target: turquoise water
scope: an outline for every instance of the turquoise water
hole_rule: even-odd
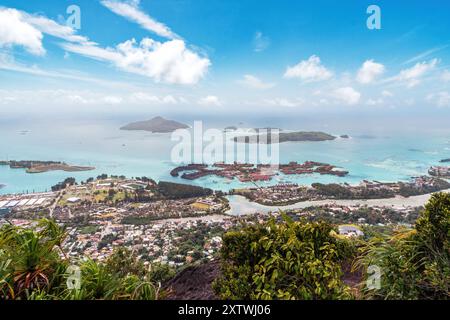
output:
[[[146,176],[156,179],[187,183],[188,181],[171,177],[169,173],[175,166],[170,159],[171,149],[177,142],[172,142],[169,134],[154,134],[143,132],[128,132],[117,129],[124,123],[112,121],[84,122],[80,121],[62,125],[39,122],[24,124],[0,124],[0,159],[28,160],[49,160],[64,161],[70,164],[92,166],[97,167],[94,171],[71,173],[57,171],[39,174],[28,174],[23,170],[0,166],[0,183],[6,186],[0,189],[0,194],[47,191],[53,185],[69,177],[74,177],[79,181],[104,173],[122,175],[129,177]],[[339,166],[351,173],[346,177],[324,176],[317,175],[280,177],[268,183],[258,183],[258,185],[267,185],[282,182],[293,182],[302,184],[338,182],[358,183],[362,180],[394,181],[407,180],[412,176],[426,174],[429,167],[438,164],[439,160],[450,157],[450,130],[446,129],[432,133],[411,131],[407,132],[384,132],[373,135],[373,131],[361,128],[357,131],[328,128],[327,132],[334,134],[350,134],[353,138],[322,142],[284,143],[280,148],[280,162],[296,161],[301,162],[309,160],[325,162]],[[236,180],[229,181],[214,177],[209,177],[190,182],[193,184],[223,190],[254,185],[250,183],[241,183]],[[22,130],[30,130],[25,135]]]

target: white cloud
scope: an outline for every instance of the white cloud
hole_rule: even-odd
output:
[[[44,55],[46,52],[42,44],[43,34],[31,24],[24,21],[24,16],[22,12],[14,9],[4,8],[0,8],[0,47],[23,46],[29,53],[36,55]]]
[[[360,101],[361,95],[360,93],[351,87],[343,87],[335,90],[334,89],[333,95],[336,99],[349,105],[354,105],[358,103]]]
[[[123,102],[125,98],[115,95],[109,95],[99,92],[94,92],[87,90],[67,90],[55,89],[53,90],[18,90],[10,91],[0,90],[0,99],[7,97],[10,102],[13,103],[23,105],[51,105],[55,106],[66,105],[115,105]]]
[[[403,82],[409,87],[411,88],[419,84],[424,76],[428,73],[435,68],[439,61],[438,59],[434,59],[427,62],[426,61],[418,63],[412,67],[407,69],[401,70],[399,74],[390,80]]]
[[[299,99],[294,99],[294,100],[283,98],[275,98],[273,99],[269,99],[265,100],[265,103],[270,106],[285,107],[290,107],[290,108],[302,106],[303,104],[303,100]]]
[[[368,99],[366,103],[367,105],[371,106],[382,105],[384,102],[385,101],[381,98],[377,98],[379,99]]]
[[[247,87],[255,89],[259,89],[261,90],[273,88],[276,85],[273,83],[267,83],[255,76],[247,74],[248,75],[244,75],[243,79],[239,80],[238,79],[238,83]]]
[[[128,83],[122,83],[124,82],[106,80],[94,77],[89,74],[85,74],[75,70],[68,70],[66,69],[62,71],[56,70],[48,70],[42,69],[34,65],[27,65],[16,62],[12,56],[7,54],[0,54],[0,70],[10,71],[32,75],[32,76],[53,78],[71,80],[81,81],[90,83],[111,88],[121,88],[132,87],[132,85]]]
[[[122,16],[131,21],[135,22],[145,29],[149,31],[153,32],[159,36],[171,39],[176,39],[180,37],[174,33],[165,25],[157,21],[139,9],[139,1],[130,1],[126,2],[114,0],[102,0],[101,3],[107,8],[116,14]]]
[[[407,64],[421,60],[431,55],[432,54],[442,50],[448,47],[448,45],[444,45],[446,46],[436,47],[421,53],[410,59],[404,62],[403,64]]]
[[[210,95],[200,99],[198,102],[198,104],[205,106],[220,106],[223,104],[217,96]]]
[[[357,81],[363,84],[369,84],[375,81],[378,76],[382,75],[385,71],[385,67],[383,64],[377,63],[372,60],[368,60],[364,62],[362,66],[359,70],[357,76]]]
[[[427,96],[427,100],[435,104],[436,106],[441,107],[450,107],[450,96],[449,92],[445,91],[444,91],[436,93],[432,94],[431,94]]]
[[[387,90],[383,90],[381,94],[382,94],[383,97],[392,97],[393,95],[393,93]]]
[[[441,78],[444,82],[450,82],[450,70],[444,70],[442,73]]]
[[[104,103],[113,105],[122,103],[123,99],[121,97],[113,96],[105,96],[102,100]]]
[[[177,105],[184,104],[188,102],[184,97],[176,97],[172,95],[154,95],[139,91],[129,93],[115,94],[108,94],[107,91],[73,90],[64,90],[60,89],[48,90],[0,90],[0,104],[11,104],[13,103],[23,105],[51,105],[53,106],[68,105],[72,106],[77,105],[98,106],[117,105],[135,106],[150,105]]]
[[[270,40],[268,37],[264,36],[262,32],[257,31],[254,36],[253,43],[255,52],[261,52],[267,49],[270,45]]]
[[[44,55],[46,51],[43,46],[43,33],[69,42],[89,44],[94,44],[93,42],[89,42],[88,38],[76,34],[76,31],[70,27],[58,23],[43,16],[31,15],[25,12],[9,8],[0,8],[0,45],[5,47],[16,45],[22,46],[31,53],[37,55]]]
[[[308,82],[321,81],[330,79],[333,75],[331,71],[330,71],[322,65],[319,57],[312,55],[308,60],[304,60],[292,67],[288,67],[284,75],[285,78],[298,78],[304,81]]]
[[[139,44],[133,39],[120,44],[115,48],[101,48],[97,45],[85,44],[64,44],[63,47],[66,51],[76,53],[96,59],[110,62],[120,69],[128,72],[137,74],[152,78],[155,82],[162,82],[174,84],[196,84],[200,79],[204,77],[211,63],[209,59],[201,56],[186,48],[184,40],[172,40],[164,42],[159,42],[145,37]]]
[[[53,20],[47,18],[42,16],[38,16],[32,15],[26,13],[22,13],[24,21],[25,21],[41,31],[42,32],[51,36],[62,39],[69,42],[89,43],[88,38],[80,35],[77,35],[75,30],[68,26],[59,24]]]
[[[20,45],[24,47],[30,52],[37,55],[45,55],[45,50],[42,44],[43,33],[65,40],[61,45],[66,52],[77,53],[95,59],[109,62],[121,70],[149,77],[155,81],[176,84],[194,84],[204,77],[211,63],[209,59],[188,48],[183,40],[177,39],[161,42],[155,41],[149,38],[144,38],[139,44],[133,39],[122,43],[114,48],[102,48],[97,44],[91,41],[86,37],[78,35],[72,28],[59,24],[52,20],[41,16],[37,16],[13,9],[6,9],[0,8],[0,47],[7,47],[15,45]],[[110,6],[122,8],[122,5],[132,7],[136,12],[139,1],[125,3],[105,0]],[[174,34],[165,32],[155,27],[160,34],[171,38]],[[37,75],[44,72],[35,69],[33,73]]]

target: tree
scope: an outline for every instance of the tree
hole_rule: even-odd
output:
[[[247,226],[241,230],[227,233],[223,238],[223,247],[221,251],[222,262],[222,276],[214,282],[215,292],[223,299],[340,299],[350,297],[349,289],[341,280],[342,273],[340,265],[346,257],[342,254],[345,250],[340,250],[344,244],[332,235],[332,227],[328,224],[321,222],[294,222],[285,216],[285,221],[278,223],[273,219],[266,223]]]
[[[355,262],[355,268],[366,269],[370,266],[378,266],[381,271],[381,287],[377,290],[362,289],[366,298],[379,299],[450,299],[450,193],[438,193],[433,195],[424,210],[420,213],[414,230],[402,230],[390,238],[375,238],[364,247],[361,257]]]
[[[136,260],[135,256],[125,251],[120,251],[116,253],[105,263],[88,260],[81,263],[80,268],[81,273],[79,289],[68,289],[67,282],[69,275],[68,267],[72,262],[67,259],[61,259],[65,254],[61,247],[66,235],[66,231],[51,220],[41,220],[34,227],[25,228],[6,225],[0,228],[0,300],[13,299],[48,300],[72,300],[107,299],[155,300],[160,296],[159,286],[152,283],[152,273],[144,268],[142,263]],[[122,259],[122,265],[118,260]]]

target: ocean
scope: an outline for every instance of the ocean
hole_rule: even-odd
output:
[[[95,171],[77,172],[64,172],[58,171],[36,174],[28,174],[23,170],[0,166],[0,194],[6,194],[47,191],[54,185],[68,177],[74,177],[79,181],[105,173],[112,175],[124,175],[128,177],[136,177],[147,176],[158,181],[162,180],[183,183],[188,183],[225,191],[234,188],[254,186],[254,183],[241,183],[236,180],[230,181],[216,177],[209,177],[191,181],[170,177],[170,171],[177,165],[171,162],[171,151],[177,142],[171,141],[171,134],[155,134],[139,131],[120,131],[119,127],[130,121],[121,119],[49,121],[47,120],[0,122],[0,160],[46,160],[63,161],[69,164],[96,167]],[[363,180],[392,181],[406,181],[412,177],[426,174],[430,166],[439,164],[439,160],[450,157],[450,129],[445,126],[431,130],[418,129],[404,124],[399,129],[398,120],[384,126],[375,126],[367,121],[365,125],[338,121],[339,125],[333,126],[331,119],[312,121],[308,119],[274,119],[270,125],[296,130],[310,130],[323,131],[335,135],[350,134],[350,139],[339,138],[333,141],[317,142],[289,142],[280,145],[280,163],[292,161],[303,162],[309,160],[330,163],[350,172],[347,177],[340,177],[324,175],[280,176],[269,182],[257,182],[261,186],[289,182],[303,184],[318,182],[327,183],[331,182],[357,184]],[[238,125],[235,119],[224,119],[212,121],[210,118],[205,127],[215,127],[222,129],[229,125]],[[244,125],[267,126],[268,120],[247,119]],[[182,119],[169,117],[191,125],[195,117]]]

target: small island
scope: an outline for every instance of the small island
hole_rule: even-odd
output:
[[[0,161],[0,165],[6,165],[13,169],[26,169],[26,172],[31,174],[42,173],[52,171],[79,172],[95,170],[95,167],[79,166],[66,164],[65,162],[49,161],[45,161],[23,160],[19,161],[13,160],[8,161]]]
[[[310,174],[331,175],[343,177],[350,173],[344,170],[336,170],[337,166],[313,161],[307,161],[301,164],[295,162],[291,162],[287,164],[282,164],[278,166],[273,166],[262,164],[257,165],[246,163],[234,163],[230,164],[220,163],[216,163],[211,167],[206,164],[190,164],[177,167],[173,169],[170,173],[172,177],[178,177],[181,175],[181,179],[194,180],[208,176],[215,176],[232,180],[236,178],[241,182],[269,181],[280,172],[286,175],[299,175]]]
[[[298,132],[283,132],[278,134],[278,143],[291,142],[304,142],[308,141],[313,142],[326,141],[335,140],[336,137],[326,133],[322,132],[305,132],[302,131]],[[256,135],[256,139],[252,136],[248,135],[248,136],[235,137],[234,140],[236,142],[251,143],[259,143],[270,144],[272,143],[271,139],[271,135],[263,134],[261,135]]]
[[[178,129],[186,129],[190,127],[185,124],[172,120],[168,120],[158,116],[150,120],[134,122],[126,125],[120,128],[120,130],[137,131],[145,131],[155,133],[170,133]]]
[[[450,178],[450,167],[444,166],[432,166],[428,171],[430,176],[445,178]]]

